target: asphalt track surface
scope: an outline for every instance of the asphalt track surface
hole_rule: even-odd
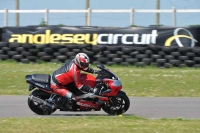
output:
[[[130,99],[131,104],[129,110],[124,114],[122,115],[130,115],[147,118],[180,118],[178,117],[189,119],[199,119],[200,117],[200,98],[181,98],[167,97],[169,98],[163,97],[159,97],[155,98],[151,97],[129,97]],[[106,112],[101,111],[83,112],[63,112],[58,110],[49,116],[44,116],[38,115],[32,112],[29,108],[27,104],[27,97],[29,96],[0,96],[0,118],[7,118],[12,117],[16,118],[31,117],[63,117],[78,116],[87,115],[98,116],[100,115],[107,116]]]

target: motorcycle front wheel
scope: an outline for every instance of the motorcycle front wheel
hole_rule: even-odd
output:
[[[31,110],[35,113],[39,115],[49,115],[56,111],[56,107],[55,109],[50,109],[52,110],[49,109],[45,110],[41,108],[39,104],[29,99],[31,98],[28,98],[28,99],[28,105]],[[48,99],[50,95],[45,92],[44,92],[40,90],[34,90],[30,95],[30,96],[32,95],[39,98],[43,100]]]
[[[107,113],[111,115],[120,115],[124,113],[129,109],[130,105],[130,101],[127,95],[122,91],[121,91],[114,97],[110,98],[110,100],[103,105],[102,104],[102,109]]]

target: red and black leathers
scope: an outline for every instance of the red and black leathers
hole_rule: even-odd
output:
[[[51,79],[51,89],[56,93],[64,97],[70,98],[74,98],[74,95],[64,87],[66,85],[72,82],[74,82],[78,89],[79,89],[84,92],[90,92],[91,90],[92,89],[88,86],[84,85],[81,81],[80,77],[80,73],[81,69],[74,63],[74,60],[71,60],[65,64],[60,68],[53,72]],[[94,73],[94,70],[92,68],[88,67],[88,69],[83,71],[85,71],[90,73]]]

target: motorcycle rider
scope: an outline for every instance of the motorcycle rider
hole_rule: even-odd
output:
[[[52,76],[51,77],[51,82],[50,87],[55,93],[60,95],[66,100],[68,109],[72,109],[72,105],[76,102],[76,96],[65,87],[67,84],[74,82],[77,88],[83,92],[84,93],[91,93],[95,94],[96,89],[91,88],[91,87],[84,84],[82,82],[80,78],[80,74],[81,70],[82,70],[89,73],[96,74],[98,73],[98,70],[95,70],[89,67],[90,60],[87,54],[83,53],[78,53],[73,60],[70,61],[66,63],[61,67],[53,72]]]

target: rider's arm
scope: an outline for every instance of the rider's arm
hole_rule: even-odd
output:
[[[98,70],[94,70],[93,68],[88,67],[88,69],[83,71],[94,74],[98,74],[100,72]]]
[[[90,86],[85,85],[81,82],[80,75],[80,70],[76,69],[78,70],[74,71],[74,80],[75,84],[79,90],[80,90],[84,93],[88,93],[91,92],[92,94],[93,90]]]
[[[92,68],[88,67],[88,69],[87,70],[83,70],[83,71],[94,74],[95,70]]]

